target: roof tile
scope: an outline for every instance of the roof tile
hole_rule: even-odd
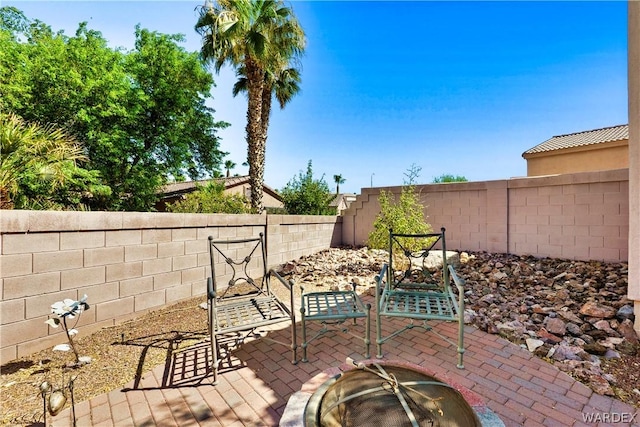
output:
[[[584,146],[627,139],[629,138],[629,129],[627,124],[593,130],[586,131],[564,135],[555,136],[544,142],[524,152],[522,155],[546,152],[564,149]]]

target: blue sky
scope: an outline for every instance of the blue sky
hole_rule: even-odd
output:
[[[428,183],[441,174],[463,175],[471,181],[503,179],[526,175],[526,163],[521,153],[555,135],[627,123],[627,5],[621,1],[592,2],[458,1],[294,1],[290,3],[307,34],[307,51],[302,60],[302,91],[284,110],[274,109],[269,130],[265,176],[267,185],[280,189],[312,160],[314,175],[323,176],[332,189],[334,174],[341,174],[346,180],[340,191],[359,193],[362,187],[400,185],[412,163],[422,168],[418,183]],[[185,49],[198,51],[201,38],[192,30],[197,17],[195,8],[204,1],[0,1],[1,6],[11,5],[72,36],[80,21],[88,21],[89,28],[101,31],[111,46],[133,47],[135,25],[164,33],[186,35]],[[234,173],[248,173],[241,164],[246,158],[245,126],[246,99],[230,95],[235,76],[228,68],[215,77],[217,87],[212,90],[216,119],[230,122],[233,126],[221,132],[222,148],[237,165]]]

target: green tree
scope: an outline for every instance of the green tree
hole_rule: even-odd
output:
[[[0,199],[3,208],[60,210],[65,209],[84,209],[86,204],[94,197],[102,197],[110,195],[110,188],[102,185],[98,171],[90,171],[80,166],[87,161],[82,146],[64,131],[52,125],[42,126],[36,123],[27,123],[14,114],[0,114]]]
[[[230,194],[228,195],[224,193],[224,184],[217,182],[210,182],[205,186],[201,186],[195,191],[189,194],[183,200],[166,206],[169,212],[184,213],[228,213],[232,214],[251,213],[251,208],[244,196],[237,194]]]
[[[296,61],[303,51],[305,43],[304,33],[291,9],[285,6],[281,0],[219,0],[215,4],[208,2],[201,8],[196,30],[203,36],[201,52],[201,57],[207,62],[212,62],[217,73],[225,63],[231,65],[244,82],[248,98],[246,136],[248,147],[248,157],[250,182],[252,190],[251,205],[258,212],[262,212],[263,208],[262,200],[263,194],[265,151],[272,93],[278,94],[277,83],[288,84],[299,82],[299,72],[288,64]],[[278,98],[282,107],[287,101],[286,90],[282,89]],[[293,86],[289,86],[289,99],[298,91]]]
[[[280,191],[286,211],[290,214],[307,215],[336,215],[336,208],[328,206],[335,197],[331,192],[324,178],[317,179],[313,179],[312,163],[310,159],[305,174],[301,171],[298,176],[289,181],[285,187]]]
[[[371,248],[384,249],[389,249],[389,230],[392,229],[395,233],[416,234],[423,234],[432,232],[432,226],[425,220],[424,207],[420,201],[420,196],[414,184],[421,170],[419,166],[412,164],[405,174],[407,179],[396,202],[392,193],[382,190],[378,199],[380,206],[380,211],[374,220],[373,229],[368,235],[367,246]],[[428,240],[416,239],[401,240],[408,250],[416,250],[428,245]]]
[[[342,184],[347,180],[341,176],[343,175],[337,174],[333,176],[334,181],[336,184],[336,194],[338,194],[340,193],[339,188],[340,184]]]
[[[139,28],[135,29],[136,41],[134,50],[128,51],[110,49],[100,32],[88,29],[83,22],[73,38],[56,32],[38,21],[26,21],[21,24],[14,11],[1,8],[0,12],[2,27],[0,31],[0,106],[2,110],[15,112],[31,122],[54,123],[66,129],[85,147],[91,169],[99,170],[113,193],[93,208],[119,210],[150,210],[156,202],[158,188],[172,175],[175,179],[196,178],[218,174],[224,153],[219,150],[219,142],[216,132],[228,124],[214,121],[213,110],[205,105],[214,81],[195,53],[189,53],[177,44],[184,40],[181,35],[165,35]]]
[[[434,177],[432,182],[435,183],[442,183],[461,182],[468,182],[468,181],[464,176],[448,174],[442,174],[442,175],[438,177]]]

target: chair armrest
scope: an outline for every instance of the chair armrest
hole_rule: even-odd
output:
[[[375,276],[376,286],[376,293],[379,294],[381,290],[382,282],[383,284],[386,279],[387,271],[389,266],[385,263],[382,268],[379,274]]]
[[[454,265],[448,265],[450,276],[453,280],[460,294],[464,294],[464,287],[465,283],[464,279],[460,278],[457,274],[453,266]]]

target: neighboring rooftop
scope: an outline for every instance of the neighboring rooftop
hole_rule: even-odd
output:
[[[629,136],[629,128],[627,124],[621,125],[569,134],[556,136],[549,139],[524,152],[523,157],[528,154],[532,154],[572,148],[603,143],[624,140],[628,140]]]

